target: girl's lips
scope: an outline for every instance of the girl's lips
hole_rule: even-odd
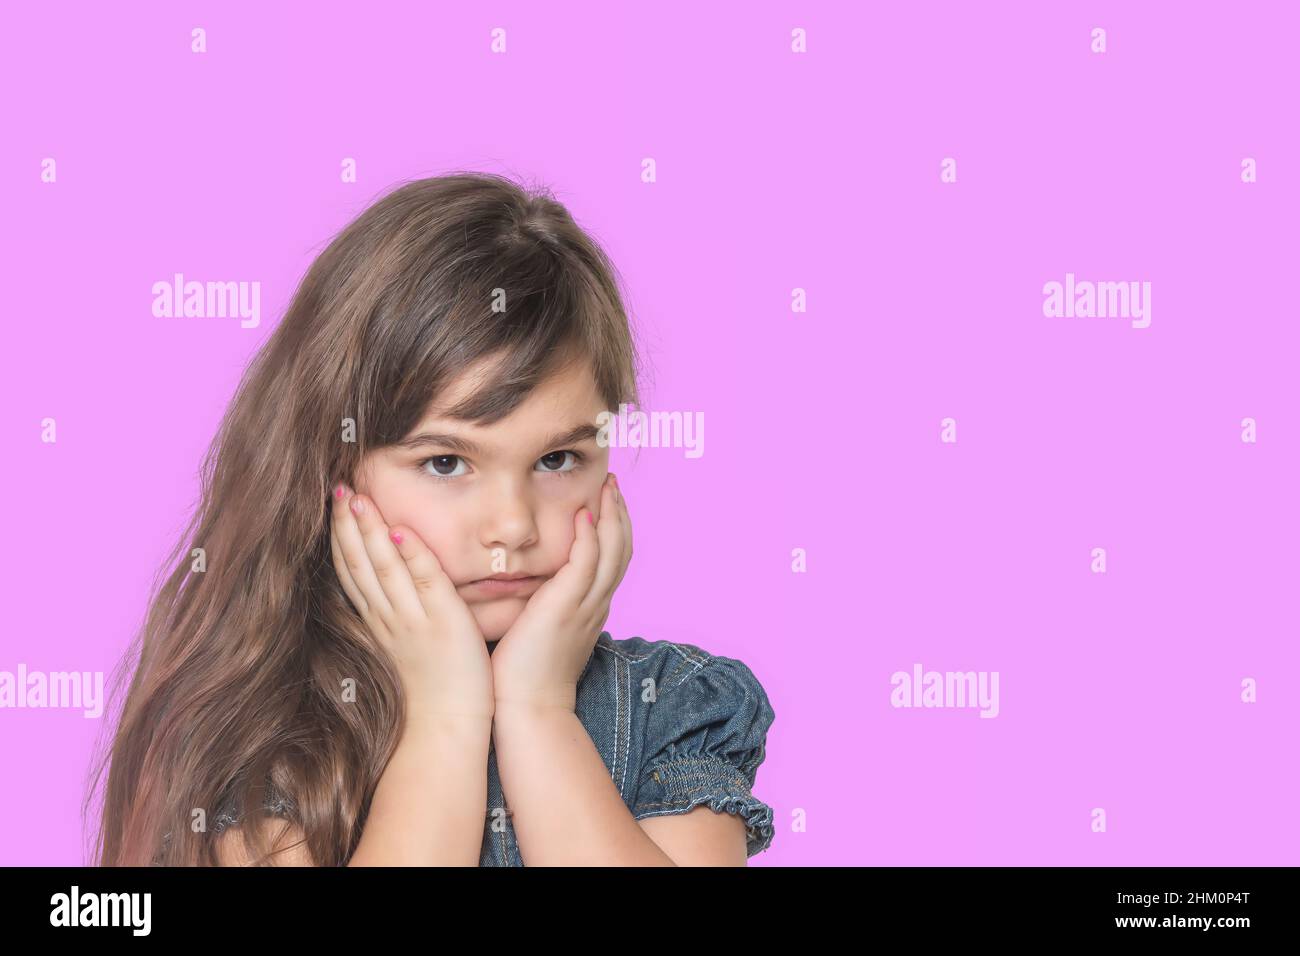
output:
[[[530,577],[511,580],[485,579],[471,582],[464,587],[489,595],[501,595],[522,593],[536,589],[544,579],[538,575]]]

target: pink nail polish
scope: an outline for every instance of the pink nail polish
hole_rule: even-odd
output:
[[[586,510],[586,514],[588,519],[590,523],[594,525],[594,518],[590,510]]]
[[[336,486],[335,495],[336,499],[342,499],[343,495],[343,486],[341,483]]]
[[[354,513],[358,515],[363,514],[364,508],[362,501],[359,497],[354,497],[351,502],[351,507]]]
[[[403,538],[399,531],[393,531],[390,533],[390,537],[394,542],[395,544],[399,544],[402,542]]]

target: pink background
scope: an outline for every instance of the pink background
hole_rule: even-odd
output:
[[[636,554],[607,627],[616,635],[685,641],[746,662],[767,687],[776,715],[755,793],[775,807],[777,835],[761,864],[1300,864],[1297,806],[1297,472],[1300,444],[1296,279],[1298,191],[1296,8],[1292,3],[883,3],[295,4],[11,4],[0,32],[0,176],[9,313],[0,390],[8,506],[0,669],[110,671],[143,617],[148,586],[195,499],[199,462],[244,366],[276,325],[302,273],[330,235],[398,181],[468,167],[548,182],[619,264],[653,369],[646,407],[705,413],[705,456],[658,448],[614,455],[636,526]],[[0,864],[80,864],[79,806],[97,722],[70,710],[0,710]],[[999,671],[1001,715],[890,707],[890,674],[919,662],[928,669]],[[151,284],[178,271],[193,279],[262,282],[262,322],[153,318]],[[1080,279],[1152,282],[1152,320],[1044,318],[1042,286],[1070,271]],[[489,52],[491,28],[506,27],[508,54]],[[808,30],[808,54],[790,53],[792,27]],[[192,27],[207,29],[208,53],[190,53]],[[342,158],[358,160],[359,183],[340,182]],[[940,443],[940,421],[957,419],[958,444]],[[44,157],[58,160],[58,184],[39,182]],[[1242,678],[1258,680],[1258,704],[1240,702]],[[1090,572],[1092,548],[1107,548],[1108,573]],[[58,444],[40,443],[44,417],[58,420]],[[957,159],[958,183],[940,183],[940,161]],[[1107,53],[1090,53],[1092,27],[1107,29]],[[1258,444],[1239,440],[1245,416],[1258,420]],[[1245,156],[1258,160],[1258,183],[1239,180]],[[1108,832],[1091,832],[1091,808],[1106,808]],[[791,573],[794,547],[808,550],[808,573]],[[790,311],[793,288],[807,289],[808,313]],[[658,182],[639,181],[645,156],[658,161]]]

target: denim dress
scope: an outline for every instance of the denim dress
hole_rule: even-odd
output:
[[[683,814],[704,803],[714,812],[735,814],[745,821],[748,858],[769,848],[774,835],[773,809],[753,794],[757,771],[765,756],[766,736],[775,714],[762,685],[745,664],[689,644],[631,638],[615,641],[607,631],[599,634],[576,689],[575,712],[596,747],[633,818]],[[494,745],[489,742],[486,813],[480,867],[524,866],[508,807],[502,791]],[[263,809],[274,816],[292,816],[292,800],[274,793]],[[214,831],[239,824],[242,814],[227,809],[217,814]]]
[[[764,689],[746,665],[687,644],[631,638],[615,641],[608,632],[600,633],[577,687],[575,712],[591,738],[634,819],[685,813],[704,803],[715,812],[739,815],[746,824],[748,858],[770,847],[774,834],[773,809],[753,794],[757,770],[764,759],[767,732],[775,715]],[[480,866],[524,866],[500,782],[494,747],[488,753],[488,806]]]

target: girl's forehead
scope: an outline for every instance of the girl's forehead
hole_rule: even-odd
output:
[[[439,391],[425,409],[422,424],[432,424],[437,421],[443,424],[490,430],[507,423],[532,416],[547,417],[558,415],[589,414],[593,419],[602,409],[603,403],[587,360],[571,362],[563,368],[558,368],[534,387],[507,417],[491,425],[477,426],[450,418],[446,412],[491,384],[496,363],[482,362],[460,374]]]
[[[509,450],[511,446],[555,443],[572,444],[594,437],[598,430],[598,416],[606,409],[587,368],[571,368],[554,374],[539,384],[504,418],[489,424],[480,424],[448,416],[448,409],[468,397],[476,383],[480,388],[485,380],[481,374],[463,377],[431,402],[420,422],[401,444],[410,446],[435,444],[478,454]]]

